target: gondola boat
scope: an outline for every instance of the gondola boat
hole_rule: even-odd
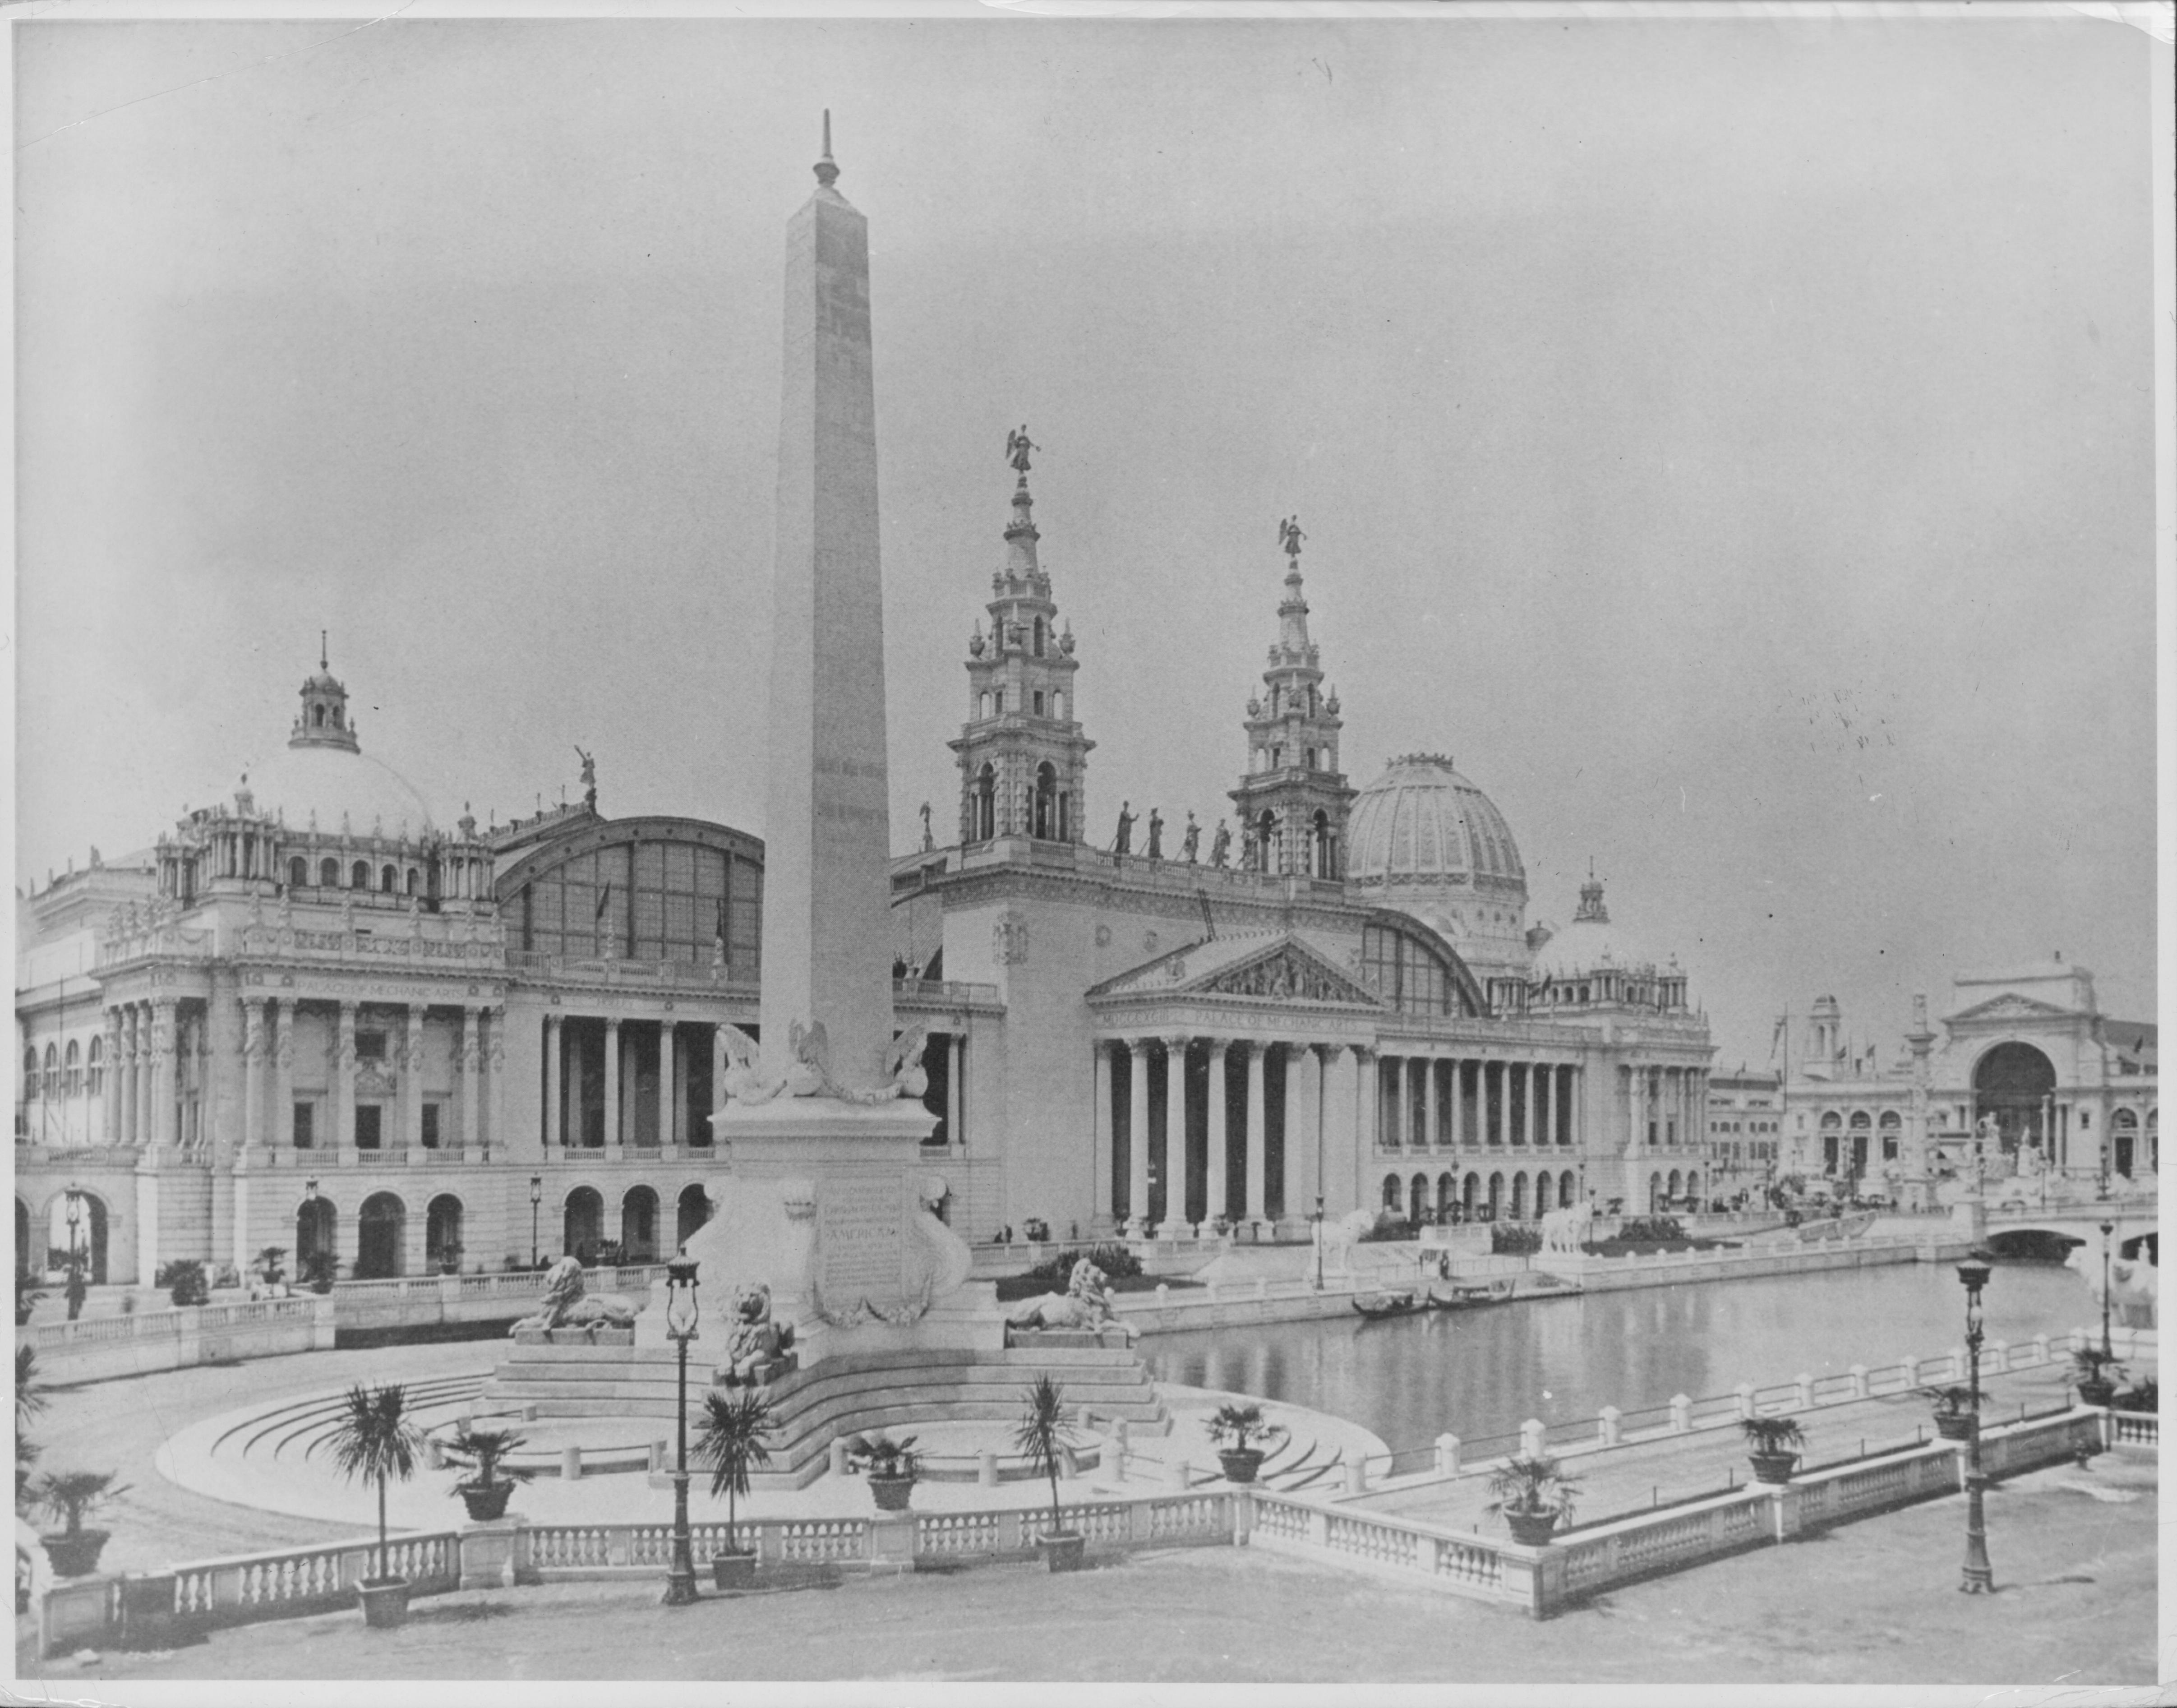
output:
[[[1353,1308],[1365,1318],[1375,1320],[1411,1314],[1428,1307],[1410,1291],[1381,1291],[1357,1295],[1352,1301]]]

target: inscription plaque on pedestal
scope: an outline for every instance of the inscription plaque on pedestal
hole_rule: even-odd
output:
[[[836,1174],[822,1179],[817,1203],[816,1277],[819,1291],[829,1309],[847,1309],[865,1300],[879,1307],[897,1307],[904,1292],[905,1196],[903,1180],[896,1174],[873,1177]]]

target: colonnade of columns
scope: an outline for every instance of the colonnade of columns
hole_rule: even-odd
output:
[[[616,1152],[627,1149],[711,1143],[711,1097],[700,1097],[696,1063],[708,1056],[711,1087],[719,1085],[726,1070],[724,1030],[716,1024],[659,1019],[638,1022],[631,1030],[619,1016],[590,1017],[548,1013],[543,1018],[544,1063],[543,1142],[547,1148],[589,1148]],[[581,1107],[579,1056],[566,1030],[569,1022],[602,1025],[602,1132],[597,1144],[591,1143]],[[648,1122],[636,1121],[623,1085],[632,1085],[641,1065],[654,1067],[657,1090],[654,1110]],[[630,1059],[638,1049],[648,1054],[647,1064]]]
[[[1704,1069],[1652,1065],[1620,1067],[1621,1084],[1626,1094],[1627,1127],[1624,1140],[1628,1154],[1651,1149],[1700,1148],[1705,1140],[1707,1072]]]
[[[375,1149],[435,1148],[480,1154],[489,1143],[502,1142],[505,1129],[505,1007],[498,1004],[444,1005],[456,1028],[452,1052],[451,1126],[427,1127],[424,1078],[424,1005],[372,1005],[384,1018],[394,1095],[381,1105]],[[243,997],[242,1094],[238,1139],[244,1147],[297,1145],[307,1136],[309,1148],[340,1151],[357,1148],[357,1099],[359,1003],[339,1000],[329,1076],[329,1131],[303,1132],[296,1116],[296,1023],[302,998]]]
[[[1173,1034],[1098,1040],[1094,1064],[1098,1155],[1096,1212],[1135,1234],[1184,1236],[1219,1219],[1259,1225],[1312,1215],[1321,1197],[1334,1214],[1351,1207],[1356,1194],[1352,1165],[1368,1100],[1360,1095],[1364,1073],[1372,1067],[1372,1052],[1357,1046],[1289,1040],[1261,1040]],[[1116,1089],[1121,1058],[1128,1088],[1122,1104]],[[1160,1127],[1163,1143],[1153,1179],[1152,1149]],[[1153,1067],[1161,1064],[1162,1090],[1152,1096]],[[1116,1161],[1124,1149],[1123,1182]],[[1273,1101],[1273,1064],[1279,1088]]]
[[[1434,1052],[1422,1055],[1383,1054],[1378,1071],[1383,1149],[1424,1150],[1498,1148],[1574,1147],[1583,1126],[1584,1078],[1576,1064],[1546,1061],[1484,1059]]]
[[[178,1143],[179,1123],[176,1077],[178,1062],[178,1000],[159,998],[109,1005],[105,1012],[106,1072],[103,1117],[106,1143],[172,1149]]]

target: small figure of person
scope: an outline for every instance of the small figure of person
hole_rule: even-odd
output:
[[[1200,827],[1190,809],[1182,837],[1181,854],[1184,862],[1191,865],[1198,863]]]
[[[1230,859],[1230,832],[1225,821],[1220,817],[1213,835],[1209,865],[1214,869],[1223,870],[1228,866]]]
[[[1149,859],[1158,860],[1162,859],[1161,840],[1164,821],[1158,809],[1153,807],[1148,819],[1146,854]]]
[[[1131,851],[1131,832],[1136,820],[1130,809],[1130,802],[1123,801],[1111,849],[1118,855],[1127,855]]]

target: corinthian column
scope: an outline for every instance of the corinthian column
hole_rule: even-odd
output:
[[[1130,1052],[1130,1119],[1128,1214],[1127,1231],[1130,1236],[1143,1237],[1149,1231],[1149,1101],[1148,1065],[1150,1040],[1144,1038],[1128,1040]]]
[[[1228,1123],[1227,1106],[1226,1058],[1230,1040],[1212,1038],[1209,1043],[1204,1220],[1206,1223],[1230,1214],[1226,1144]]]
[[[1159,1232],[1163,1237],[1179,1238],[1187,1234],[1187,1206],[1188,1176],[1186,1106],[1187,1036],[1165,1038],[1166,1082],[1165,1143],[1163,1176],[1165,1196],[1165,1215]]]

